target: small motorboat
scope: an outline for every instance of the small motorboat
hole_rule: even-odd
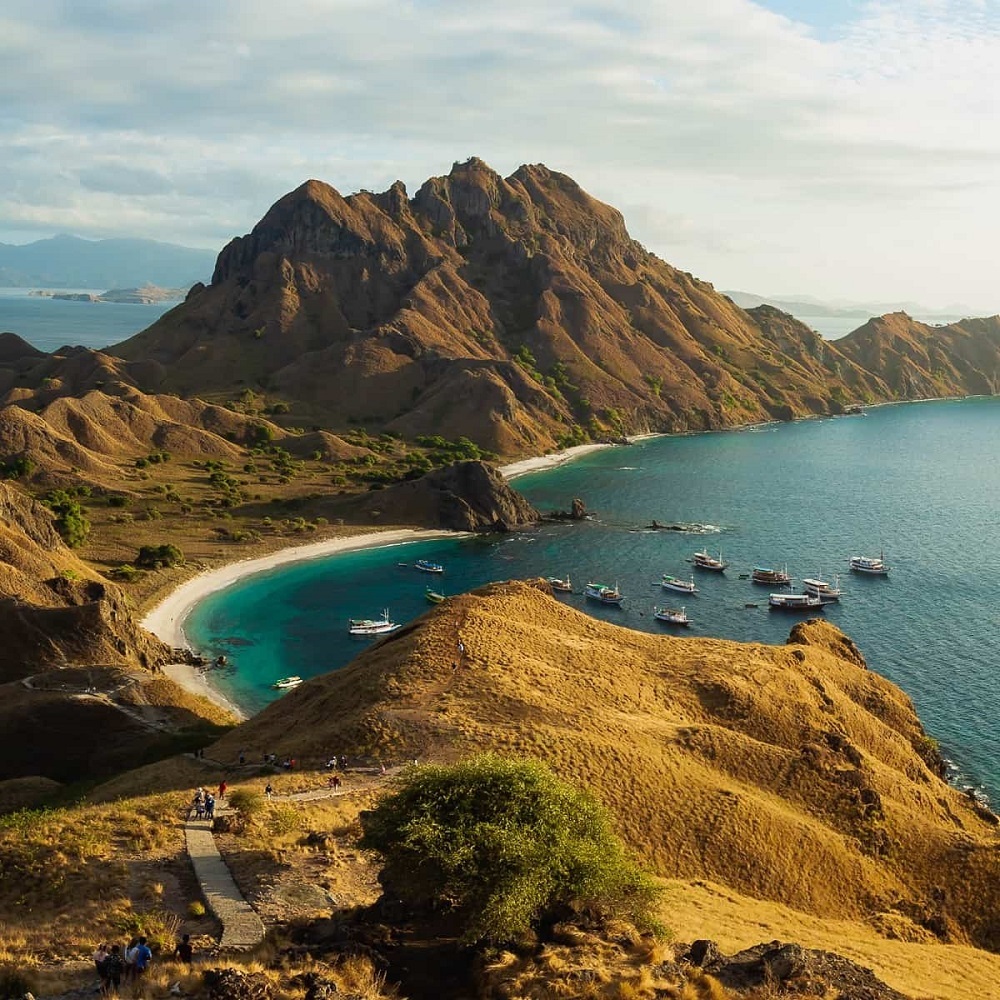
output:
[[[849,564],[850,570],[859,573],[870,575],[879,575],[884,576],[888,575],[890,568],[884,561],[884,552],[878,557],[856,556],[850,557]]]
[[[439,574],[444,572],[444,568],[442,564],[435,563],[425,559],[417,559],[414,564],[415,568],[422,572],[429,573]]]
[[[661,581],[661,587],[665,589],[688,594],[694,594],[698,592],[693,577],[688,581],[683,580],[671,575],[664,574]]]
[[[664,607],[654,608],[654,616],[657,620],[670,625],[689,627],[692,623],[691,619],[687,616],[685,608],[677,609],[672,609]]]
[[[756,584],[785,586],[790,585],[791,579],[786,566],[779,570],[768,567],[754,567],[751,574],[751,581]]]
[[[281,678],[276,681],[272,684],[272,689],[281,690],[290,689],[296,687],[302,683],[303,679],[297,675],[292,675],[287,677]]]
[[[794,612],[803,612],[822,611],[827,602],[817,596],[806,594],[779,594],[771,593],[769,597],[769,606],[771,610]]]
[[[827,602],[838,601],[842,594],[839,584],[839,578],[835,577],[833,585],[821,579],[815,578],[809,578],[803,579],[803,589],[806,594],[818,597]]]
[[[718,559],[708,554],[707,549],[700,552],[696,552],[693,557],[693,564],[695,568],[717,572],[724,572],[729,563],[724,562],[720,551]]]
[[[564,578],[548,577],[547,581],[554,591],[561,592],[572,593],[573,589],[569,575]]]
[[[402,626],[390,620],[388,609],[384,609],[380,619],[349,620],[349,635],[359,637],[369,637],[383,635],[396,631]]]
[[[425,589],[425,599],[432,604],[441,604],[446,600],[446,596],[438,592],[434,591],[429,587]]]
[[[617,582],[614,588],[600,583],[588,583],[585,588],[584,592],[586,597],[606,605],[611,605],[620,606],[624,599],[618,588]]]

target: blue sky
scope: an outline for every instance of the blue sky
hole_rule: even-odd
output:
[[[135,235],[216,248],[250,228],[276,199],[310,176],[326,180],[344,193],[404,181],[409,189],[475,154],[506,175],[524,162],[544,162],[623,211],[632,234],[661,256],[721,287],[856,300],[920,300],[939,307],[956,300],[981,313],[1000,311],[994,247],[1000,209],[1000,0],[697,0],[508,0],[502,5],[471,0],[233,0],[207,0],[195,8],[178,0],[4,0],[0,13],[0,241],[21,242],[63,231],[88,236]]]

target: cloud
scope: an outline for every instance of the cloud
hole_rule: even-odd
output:
[[[287,0],[211,0],[197,9],[163,1],[107,0],[101,4],[8,0],[0,16],[0,170],[9,181],[0,191],[0,231],[74,228],[83,235],[127,233],[215,246],[251,227],[273,201],[310,175],[326,179],[343,191],[383,187],[400,176],[410,187],[474,153],[506,173],[522,162],[542,162],[571,174],[597,196],[623,207],[636,236],[670,261],[724,286],[793,289],[854,297],[917,296],[933,256],[943,299],[993,295],[987,249],[998,217],[1000,135],[992,128],[1000,100],[1000,18],[995,1],[919,0],[852,3],[828,0],[822,31],[780,12],[749,0],[658,0],[483,4],[460,0]],[[962,274],[945,273],[957,250],[964,254]]]

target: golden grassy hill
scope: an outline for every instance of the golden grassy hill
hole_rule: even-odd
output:
[[[591,788],[613,810],[621,832],[662,876],[711,879],[755,898],[777,901],[823,917],[861,919],[918,937],[929,929],[945,940],[997,948],[997,835],[989,816],[936,775],[936,756],[905,694],[870,670],[849,640],[826,622],[800,624],[785,647],[653,636],[605,624],[560,604],[536,586],[511,582],[455,598],[338,671],[304,684],[221,741],[214,753],[232,758],[240,747],[317,760],[343,748],[383,756],[453,758],[481,748],[540,756],[570,780]],[[453,670],[460,639],[468,652],[459,669]]]
[[[579,436],[710,428],[842,410],[844,403],[884,394],[878,381],[797,321],[784,316],[779,345],[772,316],[745,312],[705,283],[655,258],[629,236],[620,212],[588,196],[572,179],[540,165],[522,167],[505,180],[475,157],[426,182],[411,200],[400,182],[382,194],[364,192],[345,198],[325,183],[309,181],[277,202],[249,235],[233,240],[219,256],[211,286],[193,289],[187,300],[151,327],[112,350],[131,362],[147,364],[144,389],[225,398],[246,385],[262,385],[293,401],[301,420],[336,427],[354,421],[406,434],[466,435],[501,455],[537,453]]]

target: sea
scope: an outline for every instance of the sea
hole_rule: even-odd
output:
[[[744,578],[756,564],[787,568],[793,577],[841,578],[843,601],[826,609],[825,616],[854,639],[872,667],[908,692],[926,726],[955,768],[954,778],[1000,802],[1000,517],[1000,465],[993,458],[1000,429],[1000,398],[972,398],[874,407],[859,415],[760,426],[738,431],[660,437],[590,453],[561,467],[520,477],[514,483],[542,511],[568,508],[574,496],[583,499],[594,518],[580,523],[551,523],[505,536],[430,540],[347,553],[253,575],[204,599],[184,623],[189,642],[209,656],[224,654],[232,665],[211,675],[214,684],[251,713],[282,694],[270,687],[277,678],[294,674],[307,678],[343,666],[367,644],[347,635],[347,618],[376,617],[386,607],[394,621],[408,622],[427,611],[426,586],[453,595],[495,580],[569,575],[577,592],[557,598],[586,613],[621,626],[653,633],[670,631],[651,616],[654,605],[686,606],[695,635],[780,644],[785,641],[796,617],[767,610],[768,590]],[[731,563],[725,575],[694,573],[698,595],[670,594],[658,586],[663,574],[690,578],[692,553],[704,548]],[[595,605],[579,592],[590,581],[617,584],[626,597],[622,609]],[[847,571],[850,555],[882,555],[892,568],[887,578],[858,576]],[[444,564],[444,574],[434,577],[415,570],[418,557]],[[647,530],[652,520],[684,527],[681,531]]]
[[[101,303],[55,300],[47,296],[32,296],[28,288],[0,288],[0,332],[13,332],[41,350],[50,352],[67,345],[100,348],[119,342],[146,328],[177,302],[150,304]],[[58,289],[63,292],[100,294],[107,289]]]

